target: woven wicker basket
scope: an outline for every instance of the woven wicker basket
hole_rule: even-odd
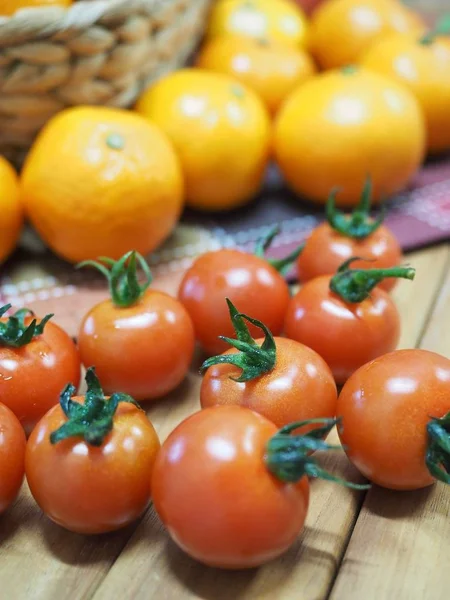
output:
[[[163,74],[182,65],[194,48],[200,38],[210,0],[93,0],[77,2],[68,9],[48,7],[21,10],[10,18],[0,17],[0,152],[16,164],[20,163],[38,131],[51,116],[65,107],[81,104],[99,104],[118,107],[130,106],[143,88]]]

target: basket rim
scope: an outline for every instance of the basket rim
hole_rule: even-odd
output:
[[[61,6],[39,6],[22,8],[10,16],[0,16],[0,46],[4,37],[10,39],[14,31],[18,32],[25,30],[30,38],[34,35],[54,33],[64,29],[76,27],[86,28],[92,26],[98,21],[112,15],[125,6],[130,11],[142,10],[150,16],[161,8],[166,8],[170,1],[174,4],[184,0],[80,0],[67,7]]]
[[[157,18],[160,12],[178,4],[184,5],[200,1],[198,0],[81,0],[68,7],[56,6],[43,6],[22,8],[11,16],[0,16],[0,50],[9,46],[47,39],[62,32],[69,30],[82,32],[99,23],[108,26],[108,20],[114,21],[125,9],[128,15],[142,14],[149,18]]]

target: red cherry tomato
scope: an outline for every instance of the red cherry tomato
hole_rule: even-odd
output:
[[[396,348],[400,334],[400,317],[394,302],[386,292],[378,288],[367,290],[362,301],[349,301],[330,289],[330,284],[334,278],[323,276],[308,281],[291,300],[286,315],[285,332],[288,337],[308,346],[317,352],[330,367],[337,382],[344,383],[353,372],[365,363]],[[371,270],[352,270],[352,274],[370,274]],[[414,270],[403,269],[399,268],[400,272],[409,273],[408,278],[414,277]]]
[[[47,413],[32,432],[26,448],[26,476],[32,494],[41,508],[53,521],[71,531],[86,534],[94,534],[112,531],[127,525],[139,517],[149,503],[150,491],[149,479],[159,447],[159,441],[155,430],[143,411],[132,404],[124,402],[124,395],[119,395],[117,411],[112,410],[114,394],[110,399],[104,397],[99,386],[89,392],[94,399],[89,403],[87,397],[72,397],[69,403],[69,417],[65,413],[63,396],[60,406],[56,406]],[[77,417],[77,412],[90,404],[91,418],[84,413]],[[50,436],[59,430],[62,436],[53,441]],[[66,399],[72,395],[73,387],[66,388]]]
[[[297,261],[297,270],[300,281],[305,282],[322,275],[333,275],[342,263],[353,257],[360,257],[366,260],[352,262],[353,268],[361,269],[394,267],[400,264],[402,260],[402,252],[396,237],[382,223],[382,216],[375,220],[369,215],[372,192],[371,180],[367,180],[362,192],[360,204],[350,215],[346,215],[335,208],[335,198],[337,191],[331,194],[327,204],[327,222],[323,223],[314,229],[308,238],[305,246]],[[396,285],[396,278],[388,278],[379,284],[384,290],[389,291]]]
[[[263,252],[269,245],[277,232],[275,228],[259,246],[259,256],[232,249],[225,249],[207,253],[199,257],[187,271],[180,285],[179,298],[189,313],[194,324],[196,338],[208,354],[218,354],[227,350],[227,344],[217,336],[233,336],[233,329],[229,316],[225,298],[229,298],[243,313],[250,314],[256,319],[263,322],[276,336],[281,333],[285,314],[290,297],[288,285],[279,271],[283,272],[286,268],[298,255],[298,250],[284,260],[270,262],[262,256]],[[250,325],[250,332],[255,336],[257,329]]]
[[[339,435],[349,458],[364,475],[377,484],[391,489],[404,490],[418,489],[432,484],[436,477],[450,483],[450,379],[450,361],[442,356],[423,350],[414,349],[397,351],[381,357],[365,365],[355,372],[345,385],[338,399],[338,414],[342,419]]]
[[[224,406],[206,409],[189,417],[170,434],[157,457],[153,471],[152,484],[154,506],[175,542],[192,557],[208,565],[226,568],[249,568],[265,563],[286,551],[302,530],[308,509],[309,489],[307,478],[303,477],[296,483],[286,483],[274,477],[264,464],[266,445],[277,432],[275,425],[257,413],[239,406]]]
[[[235,306],[231,306],[230,311],[236,334],[240,351],[234,348],[217,357],[212,358],[205,362],[204,366],[208,366],[201,386],[200,397],[202,408],[218,405],[238,405],[247,407],[261,414],[280,428],[296,421],[318,418],[331,418],[335,416],[337,393],[333,375],[323,359],[313,350],[295,341],[280,337],[274,338],[264,325],[252,319],[253,323],[260,327],[266,334],[264,339],[252,340],[244,321],[247,317],[236,314]]]
[[[329,275],[335,272],[342,262],[354,256],[362,257],[367,260],[355,262],[353,266],[360,269],[390,267],[400,264],[402,260],[402,254],[401,249],[395,237],[383,224],[369,238],[358,240],[343,236],[337,232],[327,223],[322,223],[312,232],[307,241],[304,249],[297,261],[298,276],[301,282],[305,282],[322,275]],[[379,284],[386,291],[390,291],[396,284],[396,279],[387,279]]]
[[[81,359],[85,366],[95,366],[97,374],[106,392],[110,393],[115,390],[126,392],[139,401],[149,400],[162,397],[177,387],[186,376],[193,356],[195,341],[193,325],[187,312],[179,301],[162,292],[146,289],[150,279],[145,286],[135,288],[136,292],[126,291],[113,283],[112,298],[97,305],[83,318],[80,328],[78,340]],[[123,265],[121,276],[122,285],[127,272],[126,260],[122,259]],[[129,259],[130,252],[124,257]]]
[[[80,359],[75,345],[70,337],[58,326],[51,322],[46,322],[41,333],[39,326],[41,320],[37,321],[36,334],[27,342],[25,331],[33,326],[33,316],[24,316],[31,311],[18,311],[20,326],[15,336],[9,336],[7,329],[11,327],[17,317],[0,319],[0,401],[11,409],[20,421],[27,434],[30,432],[38,420],[53,406],[58,403],[60,391],[69,380],[77,387],[80,379]],[[3,315],[7,306],[0,311]]]
[[[24,475],[24,466],[26,438],[22,427],[15,415],[4,405],[0,403],[0,515],[6,510],[16,497],[21,487]]]

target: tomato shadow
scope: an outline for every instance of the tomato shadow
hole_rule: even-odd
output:
[[[365,502],[365,508],[370,512],[376,515],[389,519],[399,519],[423,512],[426,508],[435,490],[435,486],[431,486],[413,491],[397,491],[391,490],[374,485],[372,489],[367,494]]]
[[[15,501],[4,513],[0,515],[0,545],[6,544],[8,540],[18,536],[21,530],[25,530],[31,526],[30,524],[35,520],[36,514],[39,510],[35,504],[31,496],[25,492],[24,487],[19,496]]]
[[[87,566],[99,563],[103,563],[106,573],[117,558],[131,537],[139,521],[115,532],[97,535],[85,535],[73,533],[56,524],[43,514],[38,523],[40,533],[48,551],[57,560],[67,565],[80,566]]]
[[[243,570],[231,570],[206,567],[190,558],[171,541],[167,542],[166,553],[171,573],[183,587],[187,588],[193,596],[207,600],[224,600],[244,598],[280,598],[284,589],[291,590],[298,584],[304,584],[308,579],[307,572],[312,572],[315,577],[323,572],[324,576],[318,583],[311,576],[311,594],[307,593],[308,597],[318,595],[312,591],[317,585],[322,586],[338,569],[338,561],[332,554],[310,544],[304,540],[309,537],[315,537],[317,546],[321,546],[318,540],[322,534],[328,536],[332,534],[314,531],[314,536],[311,536],[312,530],[306,526],[303,533],[285,554],[261,567]]]

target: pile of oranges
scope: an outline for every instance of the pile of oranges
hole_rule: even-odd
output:
[[[72,263],[105,255],[117,258],[131,247],[144,255],[152,251],[171,233],[185,204],[197,210],[218,211],[233,209],[252,201],[262,185],[269,160],[275,160],[288,185],[300,196],[324,205],[332,189],[340,189],[335,201],[342,206],[355,206],[367,176],[372,179],[374,200],[378,203],[406,187],[427,155],[450,150],[450,54],[449,23],[444,21],[430,31],[418,15],[398,0],[324,0],[308,18],[295,0],[219,0],[213,4],[204,41],[193,66],[168,75],[145,91],[138,100],[134,112],[101,107],[68,108],[50,121],[38,137],[27,158],[19,181],[6,161],[0,161],[0,261],[6,259],[16,244],[24,213],[50,248]]]

